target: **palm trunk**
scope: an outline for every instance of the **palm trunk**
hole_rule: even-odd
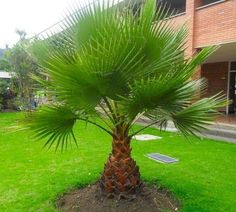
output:
[[[130,139],[128,136],[122,137],[118,136],[114,136],[112,144],[112,153],[110,154],[106,164],[105,163],[104,171],[100,180],[100,184],[102,191],[106,194],[134,194],[141,185],[139,168],[136,163],[131,157]]]

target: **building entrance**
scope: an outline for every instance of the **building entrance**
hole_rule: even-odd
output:
[[[229,92],[229,98],[231,102],[229,106],[229,113],[233,113],[236,114],[236,71],[232,72],[230,72],[230,77]]]

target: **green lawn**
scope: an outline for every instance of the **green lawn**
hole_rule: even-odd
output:
[[[22,132],[9,133],[8,127],[13,125],[16,118],[18,118],[24,114],[5,113],[1,113],[0,119],[0,211],[55,211],[55,201],[58,195],[75,186],[81,186],[97,180],[103,168],[104,163],[110,150],[111,138],[91,125],[86,128],[84,124],[77,125],[75,131],[78,141],[78,148],[73,148],[64,153],[42,150],[43,142],[33,140],[29,132]],[[177,134],[160,132],[155,129],[147,129],[145,132],[165,137],[161,140],[145,142],[141,142],[133,141],[133,155],[140,167],[143,180],[157,184],[165,187],[172,191],[173,195],[181,201],[182,207],[182,211],[235,211],[236,203],[236,145],[206,140],[200,140],[193,138],[186,140],[181,136]],[[157,152],[169,155],[180,159],[180,163],[170,165],[160,164],[148,159],[144,155],[151,152]]]

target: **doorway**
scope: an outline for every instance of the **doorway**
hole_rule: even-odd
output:
[[[229,92],[229,100],[231,101],[229,107],[229,113],[234,114],[236,114],[236,71],[231,71],[230,73],[230,77]]]

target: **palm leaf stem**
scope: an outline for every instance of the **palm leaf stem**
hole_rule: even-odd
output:
[[[104,115],[101,111],[100,114],[97,110],[96,113],[99,119],[101,119],[102,123],[103,121],[105,125],[106,123],[106,126],[110,128],[112,131],[113,128],[112,127],[108,122],[106,118],[106,116],[104,119]]]
[[[110,112],[114,122],[115,123],[119,122],[118,121],[118,120],[115,114],[114,110],[111,105],[109,101],[106,97],[103,97],[103,99],[105,102]]]
[[[104,127],[98,124],[97,123],[90,120],[81,118],[77,118],[77,120],[79,120],[87,122],[98,127],[113,137],[115,135],[110,131],[108,130]]]
[[[114,121],[113,117],[112,117],[102,104],[100,103],[99,105],[105,114],[113,124],[115,124]]]
[[[150,124],[149,124],[142,128],[134,132],[133,134],[129,135],[129,138],[131,138],[139,133],[145,129],[151,126],[160,122],[160,120],[153,122]]]

